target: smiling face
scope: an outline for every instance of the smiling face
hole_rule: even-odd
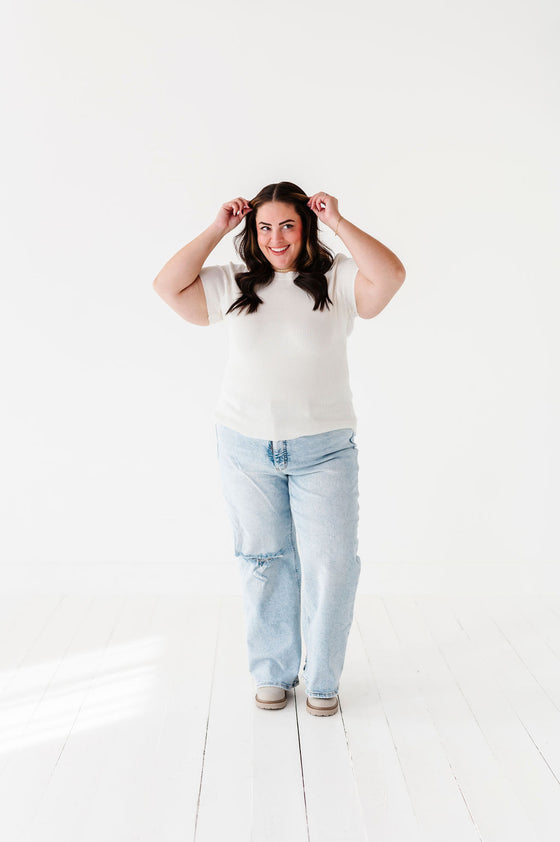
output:
[[[296,259],[300,252],[302,245],[302,222],[293,205],[275,201],[266,203],[259,207],[257,211],[256,221],[258,244],[261,250],[276,271],[288,271],[294,269]]]

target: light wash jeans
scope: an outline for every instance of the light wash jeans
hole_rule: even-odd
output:
[[[268,685],[289,689],[298,685],[302,651],[302,634],[306,652],[303,675],[307,695],[322,698],[337,695],[343,667],[361,566],[358,554],[358,453],[354,430],[346,428],[284,440],[275,441],[248,437],[220,424],[215,424],[217,452],[224,496],[233,531],[235,556],[239,559],[246,626],[249,670],[258,687]]]

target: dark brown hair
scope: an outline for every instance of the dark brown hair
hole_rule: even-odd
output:
[[[253,313],[262,303],[254,288],[270,284],[274,277],[275,270],[258,245],[256,218],[258,208],[265,203],[277,201],[292,205],[302,221],[302,246],[295,262],[296,276],[293,283],[309,294],[314,300],[313,310],[324,308],[333,303],[328,294],[328,282],[325,274],[332,266],[334,259],[334,253],[318,240],[317,215],[306,205],[309,197],[294,183],[284,181],[265,186],[249,203],[253,209],[245,218],[244,228],[234,239],[235,248],[248,270],[236,273],[235,278],[241,294],[227,310],[226,315],[237,309],[248,308],[247,313]]]

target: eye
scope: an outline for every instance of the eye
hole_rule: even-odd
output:
[[[261,224],[260,230],[263,231],[267,230],[269,227],[270,226],[262,225]],[[283,227],[293,228],[293,224],[290,223],[286,223]]]

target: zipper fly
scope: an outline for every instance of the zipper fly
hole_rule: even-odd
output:
[[[277,468],[281,470],[285,468],[288,462],[287,445],[287,440],[282,440],[274,441],[270,440],[268,444],[268,454],[275,466]]]

